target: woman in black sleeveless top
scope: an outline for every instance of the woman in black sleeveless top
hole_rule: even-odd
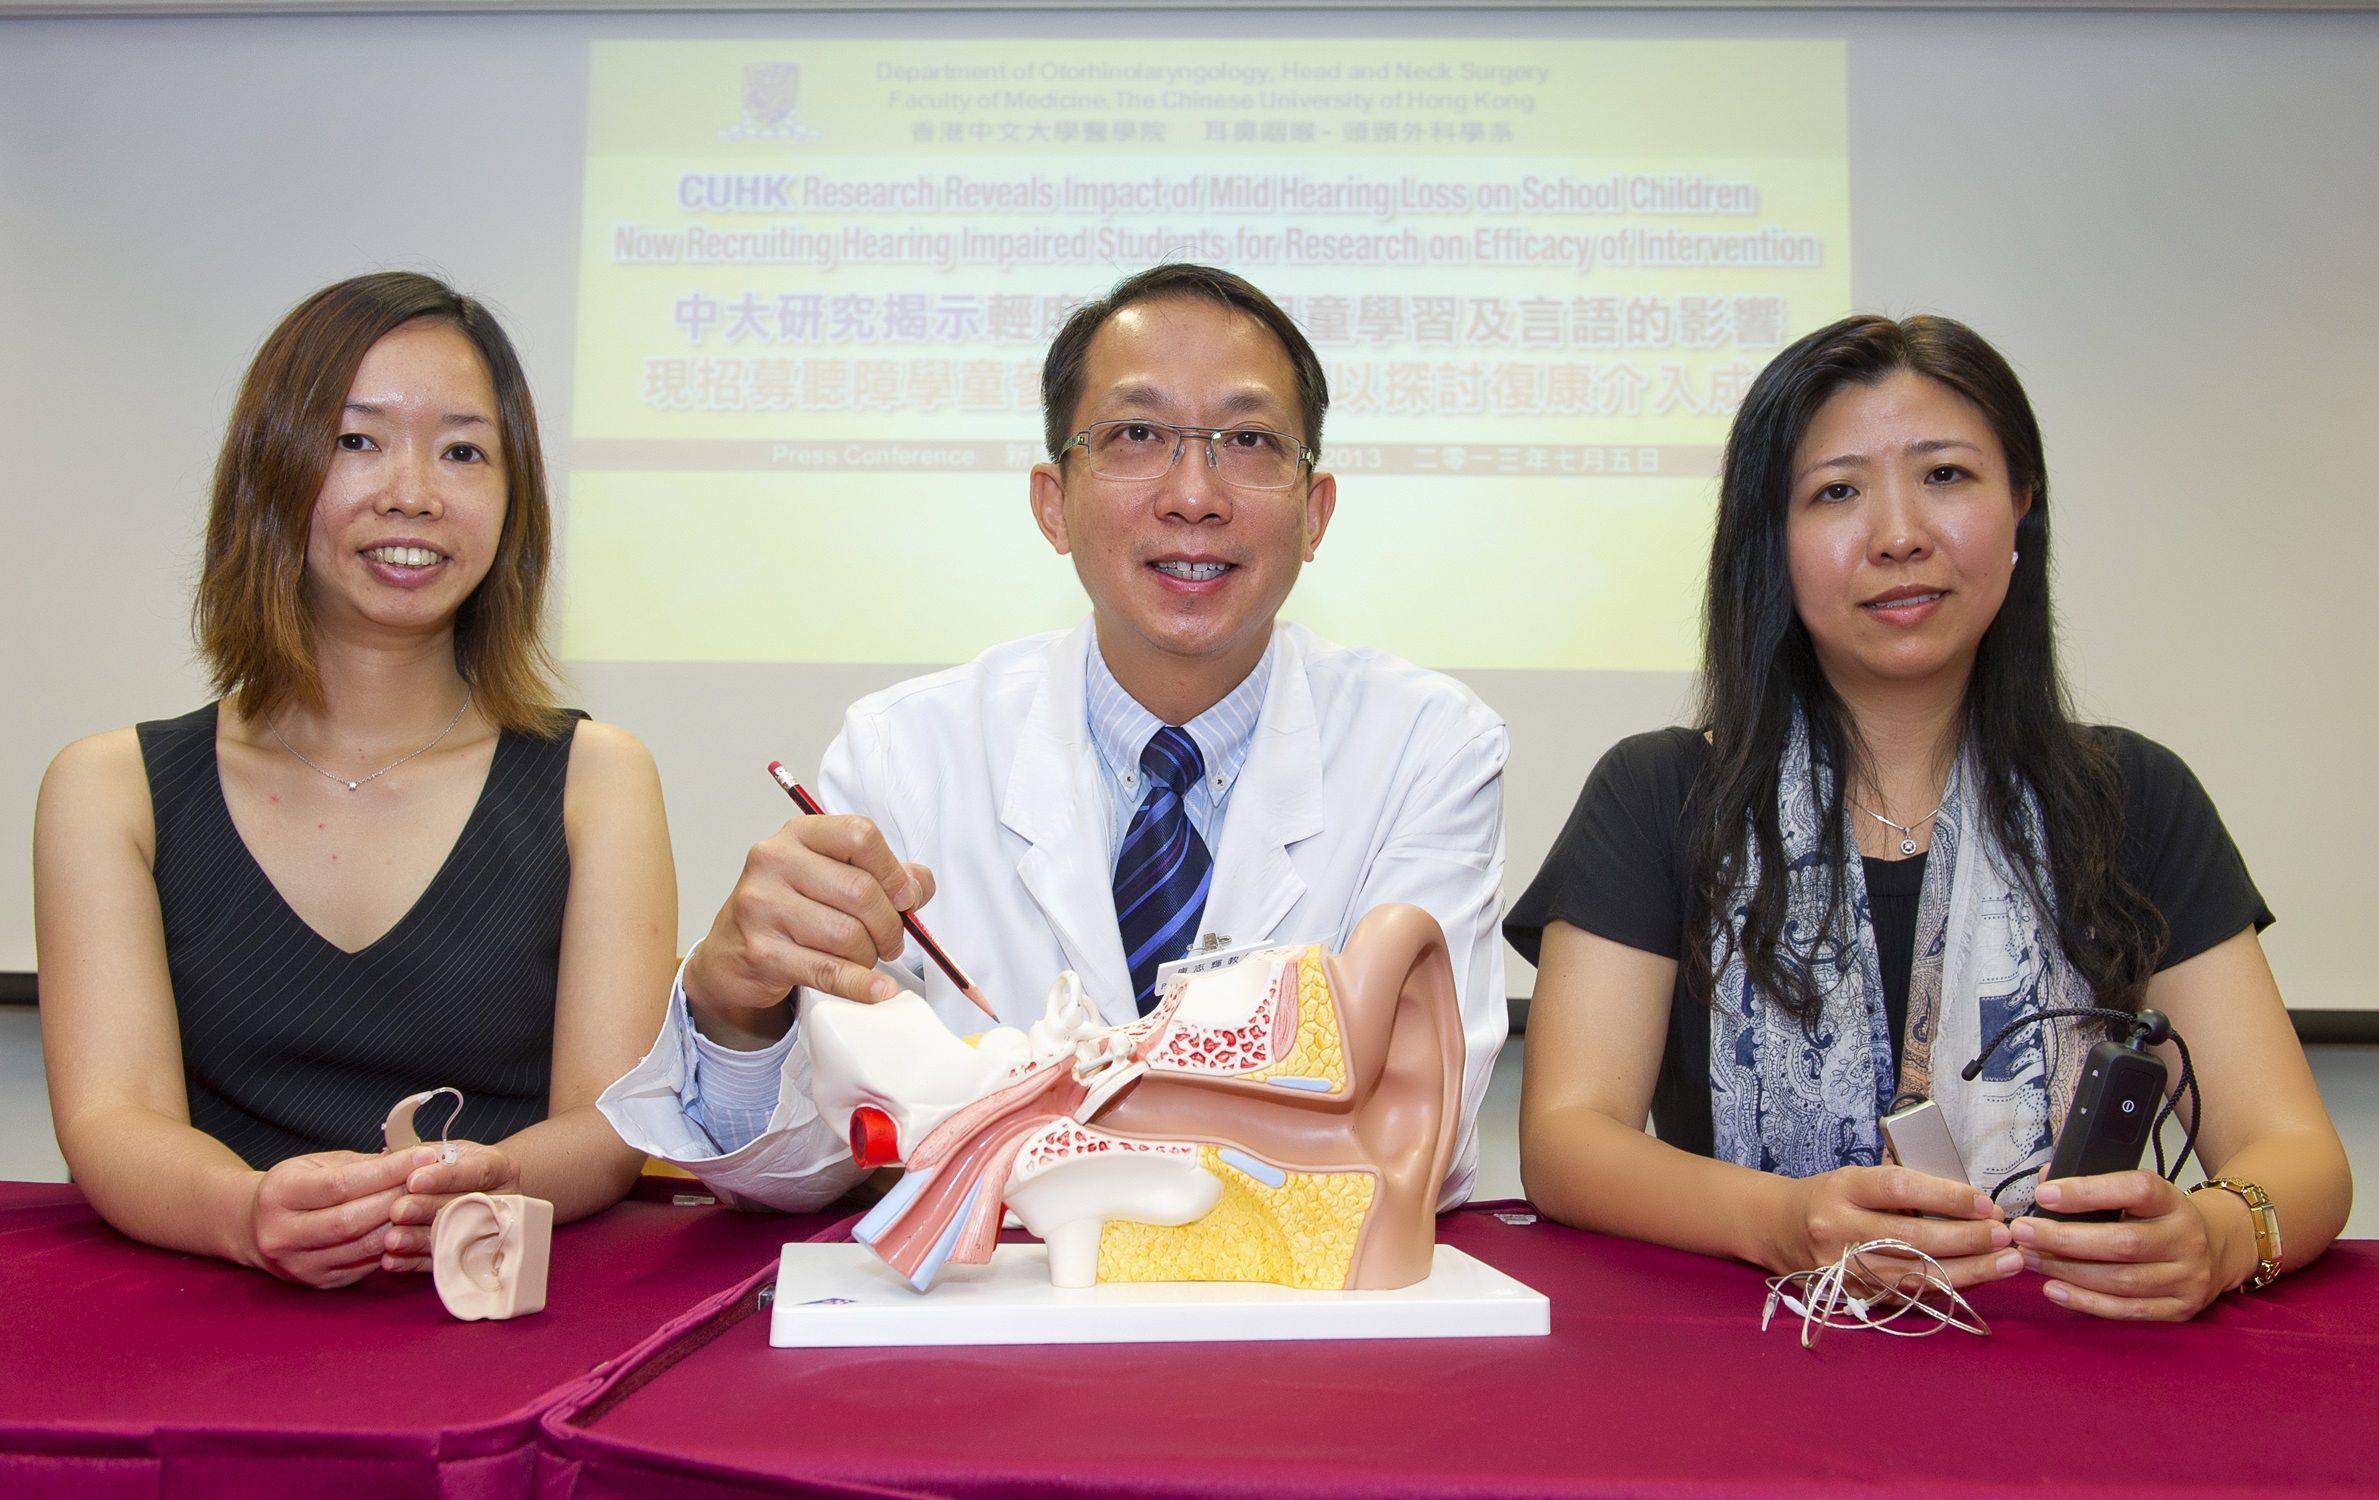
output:
[[[656,1028],[669,985],[675,892],[656,774],[634,738],[554,706],[540,620],[551,530],[533,411],[517,356],[485,310],[428,277],[386,273],[337,284],[303,303],[265,343],[244,384],[217,471],[196,618],[221,701],[193,713],[83,740],[61,752],[44,781],[36,826],[36,910],[54,1124],[76,1182],[113,1225],[148,1242],[240,1260],[319,1287],[350,1283],[374,1269],[426,1270],[430,1219],[458,1192],[528,1192],[573,1219],[617,1201],[641,1166],[592,1106]],[[468,1145],[449,1163],[433,1148],[383,1153],[380,1124],[400,1097],[450,1085],[466,1100],[448,1135]]]

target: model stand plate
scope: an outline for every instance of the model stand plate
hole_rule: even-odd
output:
[[[1437,1245],[1429,1277],[1404,1289],[1356,1291],[1303,1290],[1266,1283],[1216,1282],[1112,1283],[1070,1290],[1050,1285],[1045,1247],[1035,1244],[999,1244],[987,1266],[946,1266],[930,1292],[921,1295],[863,1245],[848,1243],[786,1243],[773,1304],[770,1344],[779,1347],[843,1347],[1543,1336],[1549,1333],[1549,1299],[1454,1247]]]

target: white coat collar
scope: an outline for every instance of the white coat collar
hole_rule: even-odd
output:
[[[1324,831],[1321,737],[1297,630],[1275,625],[1276,660],[1248,756],[1227,804],[1211,892],[1201,928],[1237,946],[1269,939],[1308,889],[1289,856],[1291,846]]]
[[[1110,855],[1112,812],[1086,722],[1086,659],[1094,627],[1088,620],[1049,645],[1041,680],[1020,735],[1000,809],[1000,822],[1031,845],[1016,867],[1020,879],[1056,935],[1068,966],[1076,971],[1109,1025],[1134,1019],[1134,993],[1114,912]]]

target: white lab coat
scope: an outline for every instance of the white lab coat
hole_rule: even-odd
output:
[[[1444,929],[1460,995],[1467,1052],[1457,1152],[1439,1201],[1447,1208],[1467,1198],[1477,1165],[1475,1118],[1508,1025],[1500,922],[1503,857],[1499,783],[1509,744],[1501,719],[1461,683],[1374,650],[1342,647],[1285,623],[1251,747],[1226,803],[1202,932],[1239,944],[1317,942],[1340,948],[1361,916],[1382,903],[1409,902],[1432,913]],[[1084,693],[1091,624],[1004,644],[965,665],[902,683],[855,703],[823,761],[818,792],[826,808],[874,818],[895,855],[931,868],[938,894],[919,914],[1011,1026],[1039,1020],[1051,978],[1072,968],[1111,1025],[1134,1018],[1134,995],[1112,903],[1114,802],[1090,737]],[[766,1133],[734,1153],[716,1156],[676,1106],[686,1044],[674,1011],[651,1053],[602,1097],[603,1110],[630,1145],[684,1167],[730,1199],[798,1211],[829,1203],[862,1175],[805,1096],[810,1062],[798,1039],[786,1058],[782,1092]],[[952,1031],[970,1035],[990,1024],[911,940],[901,962],[903,982],[923,993]]]

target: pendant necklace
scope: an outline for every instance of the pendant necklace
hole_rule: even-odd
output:
[[[427,752],[451,733],[471,704],[473,692],[467,688],[465,701],[450,721],[432,740],[404,757],[359,780],[351,781],[321,767],[295,750],[268,716],[268,727],[285,750],[306,766],[326,778],[344,786],[351,792]]]
[[[1936,807],[1932,812],[1907,825],[1899,824],[1853,801],[1851,806],[1904,835],[1898,848],[1903,856],[1913,856],[1918,852],[1914,836],[1915,828],[1924,825],[1936,817],[1946,803]]]

